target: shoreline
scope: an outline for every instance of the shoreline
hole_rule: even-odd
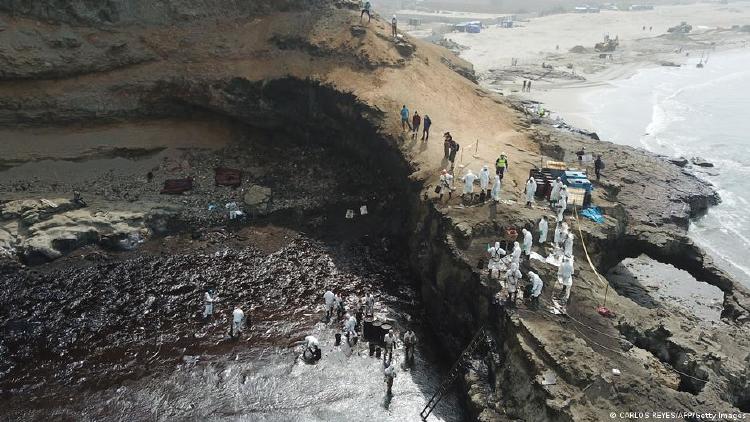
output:
[[[597,128],[590,118],[584,115],[590,103],[586,101],[586,97],[591,96],[598,91],[602,91],[608,88],[616,88],[615,83],[628,80],[645,70],[656,69],[664,66],[657,63],[646,61],[638,61],[625,64],[617,64],[603,71],[589,75],[585,81],[573,82],[561,82],[549,85],[524,96],[514,93],[521,100],[530,100],[540,103],[554,115],[559,115],[561,119],[571,126],[588,131],[596,132]],[[717,49],[712,57],[744,53],[750,56],[750,50],[743,47],[732,47],[725,49]],[[691,59],[684,59],[679,67],[692,66]]]
[[[649,153],[661,156],[667,159],[700,156],[702,152],[694,149],[676,154],[671,154],[651,148],[646,144],[642,135],[631,142],[625,142],[602,134],[601,129],[603,122],[597,120],[597,111],[592,111],[591,107],[595,105],[592,99],[607,97],[609,90],[628,89],[617,85],[618,82],[626,81],[642,72],[659,68],[651,62],[640,65],[635,63],[630,66],[620,66],[618,70],[594,76],[595,82],[591,81],[546,89],[529,95],[516,97],[524,101],[530,99],[541,104],[551,113],[552,117],[559,116],[562,122],[571,127],[598,134],[604,140],[641,149]],[[725,270],[732,274],[745,286],[750,286],[750,272],[738,262],[736,257],[720,243],[721,237],[705,239],[705,231],[713,227],[710,222],[706,222],[706,218],[720,219],[715,213],[724,213],[735,214],[739,212],[723,201],[708,210],[705,214],[691,220],[688,233],[693,240],[709,251]],[[717,163],[719,167],[708,169],[692,165],[685,166],[685,171],[713,185],[719,194],[724,196],[736,194],[727,181],[717,180],[718,175],[731,170],[723,168]],[[721,50],[711,57],[715,60],[742,57],[750,57],[750,50],[733,48]],[[633,100],[634,109],[651,108],[652,104],[641,104],[642,97],[634,95]],[[649,134],[649,127],[654,123],[653,119],[644,129],[644,133]],[[717,157],[709,157],[711,162],[722,161]],[[689,59],[682,67],[692,65]],[[618,76],[610,79],[614,75]]]

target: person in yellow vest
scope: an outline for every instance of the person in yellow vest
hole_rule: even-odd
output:
[[[496,161],[496,174],[502,179],[504,175],[505,170],[509,169],[508,168],[508,159],[505,153],[502,153],[498,159]]]

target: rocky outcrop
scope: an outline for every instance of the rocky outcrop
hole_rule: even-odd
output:
[[[262,187],[264,186],[252,185],[246,192],[243,197],[243,201],[247,207],[248,212],[252,215],[260,216],[269,214],[272,190],[270,188]]]
[[[159,209],[151,215],[147,212],[110,211],[104,212],[82,207],[67,199],[54,198],[50,199],[11,201],[3,204],[0,210],[0,250],[7,254],[20,256],[23,261],[30,264],[37,264],[56,259],[74,250],[86,245],[98,245],[115,250],[131,250],[150,236],[152,232],[147,223],[154,224],[157,231],[161,229],[160,223],[165,216],[163,209]],[[175,212],[166,213],[173,217]]]
[[[693,157],[691,160],[692,164],[696,165],[696,166],[708,168],[714,167],[714,164],[708,161],[701,157]]]

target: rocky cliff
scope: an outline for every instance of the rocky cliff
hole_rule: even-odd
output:
[[[87,245],[102,245],[102,235],[146,229],[145,245],[160,245],[160,233],[148,222],[166,206],[172,231],[191,231],[197,236],[217,224],[232,225],[212,209],[249,192],[264,192],[266,218],[250,220],[251,225],[273,222],[307,230],[316,236],[382,236],[384,244],[409,245],[402,252],[416,272],[428,319],[448,359],[454,358],[480,326],[488,327],[492,339],[487,356],[465,378],[471,410],[481,420],[603,420],[612,409],[747,409],[747,339],[748,291],[714,266],[703,250],[685,239],[688,222],[718,200],[712,188],[663,160],[639,151],[556,131],[467,80],[471,66],[444,49],[405,37],[392,39],[388,22],[377,19],[363,26],[349,1],[329,4],[288,2],[26,2],[0,1],[7,27],[0,35],[6,42],[0,87],[0,134],[8,148],[0,158],[0,191],[5,208],[81,191],[102,214],[53,217],[55,224],[4,213],[0,241],[10,253],[23,258],[43,227],[53,236],[86,225],[96,227],[68,243],[49,240],[50,259]],[[550,213],[541,201],[528,210],[518,205],[524,181],[543,156],[566,160],[583,144],[615,165],[594,200],[607,212],[605,224],[569,219],[576,231],[576,282],[567,317],[523,308],[511,313],[492,304],[500,284],[478,268],[488,243],[496,241],[506,226],[523,227]],[[610,290],[607,305],[618,317],[610,320],[595,313],[608,284],[598,276],[623,258],[644,253],[685,270],[724,291],[723,322],[712,325],[669,308],[648,309]],[[449,130],[463,147],[455,171],[458,178],[465,167],[476,171],[504,151],[513,161],[503,185],[503,202],[496,206],[437,201],[433,192],[439,170],[447,166],[439,134]],[[425,143],[402,129],[398,112],[404,104],[433,120],[432,137]],[[213,185],[213,170],[220,166],[234,166],[244,171],[240,192]],[[377,220],[372,224],[341,227],[328,223],[365,203]],[[192,177],[194,192],[170,197],[158,194],[163,181]],[[543,300],[551,301],[556,268],[532,261],[532,265],[548,284]],[[2,328],[10,332],[23,310],[14,305]],[[212,120],[208,130],[195,125],[200,115]],[[594,266],[589,266],[580,241],[586,242]],[[220,127],[232,128],[221,140],[213,139]],[[154,135],[145,139],[150,125],[157,125]],[[83,151],[79,158],[69,156],[69,150]],[[192,129],[174,137],[181,126]],[[49,138],[42,148],[28,148]],[[128,227],[113,224],[125,219]]]
[[[225,0],[175,0],[159,1],[137,0],[117,1],[109,0],[40,1],[28,0],[2,0],[0,4],[0,9],[13,16],[27,16],[47,21],[60,22],[76,25],[110,26],[115,25],[163,25],[201,19],[224,18],[242,18],[286,11],[297,11],[324,7],[335,2],[330,0],[253,0],[247,1]],[[352,2],[338,1],[342,5]]]

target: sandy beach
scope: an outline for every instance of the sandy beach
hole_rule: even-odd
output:
[[[511,58],[517,58],[520,66],[537,64],[543,61],[557,61],[561,64],[573,63],[576,71],[589,74],[602,69],[595,63],[589,63],[584,54],[579,57],[568,54],[569,50],[579,45],[593,51],[594,44],[603,40],[604,36],[619,37],[620,47],[614,53],[614,63],[632,62],[634,58],[645,63],[653,59],[645,42],[652,43],[651,54],[664,54],[663,42],[655,39],[664,37],[668,29],[684,21],[693,26],[691,37],[697,41],[717,37],[718,29],[728,29],[735,25],[746,25],[750,23],[750,2],[739,2],[727,5],[711,4],[669,6],[659,7],[651,11],[603,11],[597,14],[570,14],[553,15],[531,19],[526,22],[517,22],[516,27],[509,29],[495,27],[485,28],[481,34],[451,33],[445,37],[470,48],[461,56],[475,65],[476,70],[481,73],[511,65]],[[748,36],[743,38],[739,45],[747,45]],[[721,40],[711,40],[707,43]]]
[[[565,115],[566,120],[575,125],[591,129],[589,122],[582,117],[585,106],[580,100],[580,96],[611,81],[625,79],[644,67],[698,62],[702,55],[724,50],[744,49],[750,45],[750,33],[739,31],[737,27],[750,24],[750,2],[739,2],[726,5],[712,4],[665,6],[649,11],[603,11],[597,14],[577,14],[573,13],[541,17],[518,23],[511,29],[488,27],[481,34],[449,33],[445,37],[467,48],[460,55],[473,64],[483,86],[505,95],[518,95],[547,104],[550,108]],[[604,59],[593,47],[606,36],[619,39],[619,47]],[[666,30],[685,21],[693,27],[688,35],[671,35]],[[525,78],[533,81],[533,92],[521,94],[522,82]],[[517,65],[510,66],[514,58]]]

